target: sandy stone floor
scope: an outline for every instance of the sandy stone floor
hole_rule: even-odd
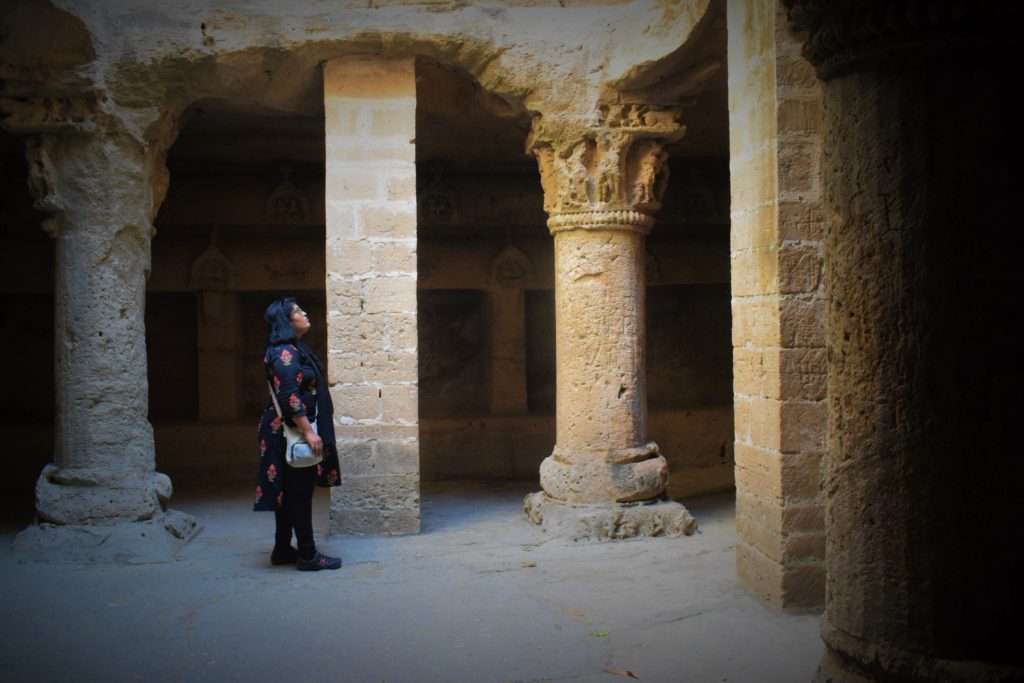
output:
[[[7,681],[309,681],[486,683],[508,681],[611,683],[628,680],[626,669],[643,681],[675,683],[708,682],[761,683],[809,681],[822,652],[817,616],[784,615],[762,605],[736,584],[734,565],[734,505],[729,496],[686,501],[702,528],[696,537],[583,544],[547,539],[523,515],[520,502],[529,489],[521,484],[474,484],[432,485],[423,492],[423,534],[410,537],[320,540],[321,549],[345,557],[342,571],[307,574],[269,565],[273,516],[249,512],[248,491],[175,496],[175,507],[196,515],[206,527],[176,563],[133,566],[82,566],[18,562],[9,549],[14,531],[5,527],[0,552],[4,633],[0,643],[0,679]],[[328,495],[320,489],[316,502],[316,529],[326,530]]]

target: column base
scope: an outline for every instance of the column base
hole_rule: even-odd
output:
[[[198,534],[202,528],[191,515],[176,510],[166,510],[145,521],[125,522],[114,524],[67,524],[37,523],[19,533],[14,542],[14,552],[25,560],[49,562],[146,564],[171,561],[175,559],[182,548]]]
[[[543,491],[527,494],[524,503],[525,512],[532,522],[541,526],[546,533],[575,540],[608,540],[641,537],[690,535],[697,530],[697,522],[682,504],[667,499],[634,503],[570,504],[551,497]]]
[[[1024,680],[1024,667],[974,660],[950,660],[931,657],[924,654],[900,649],[885,644],[871,643],[843,633],[823,622],[822,635],[826,645],[825,652],[813,679],[814,683],[873,683],[896,680],[908,683],[928,683],[934,681],[953,683],[1007,683]],[[836,649],[837,643],[842,649]]]

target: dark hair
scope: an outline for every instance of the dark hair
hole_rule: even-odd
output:
[[[267,340],[269,345],[297,342],[297,337],[291,323],[292,315],[298,305],[294,298],[288,297],[272,302],[265,311],[264,319],[268,326],[268,335]]]

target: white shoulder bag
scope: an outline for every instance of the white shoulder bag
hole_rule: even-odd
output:
[[[268,380],[268,389],[278,416],[284,430],[286,442],[286,462],[293,467],[300,468],[310,467],[319,464],[322,460],[322,456],[315,453],[310,445],[304,440],[301,432],[296,428],[287,426],[271,383]],[[317,432],[316,421],[311,421],[311,427]]]

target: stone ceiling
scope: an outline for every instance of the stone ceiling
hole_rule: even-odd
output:
[[[530,122],[529,114],[482,88],[464,71],[421,58],[417,66],[417,157],[420,162],[439,159],[461,166],[479,167],[521,165],[536,168],[524,149]],[[255,102],[207,99],[195,102],[184,114],[182,131],[170,154],[171,167],[183,168],[191,164],[232,163],[279,160],[315,163],[324,161],[323,117],[272,109]],[[666,104],[685,103],[683,118],[688,133],[668,150],[675,157],[728,158],[728,146],[726,69],[726,36],[724,18],[720,12],[688,43],[663,63],[660,73],[651,73],[638,90],[621,93],[624,98],[634,97]],[[699,93],[689,93],[696,78]]]

